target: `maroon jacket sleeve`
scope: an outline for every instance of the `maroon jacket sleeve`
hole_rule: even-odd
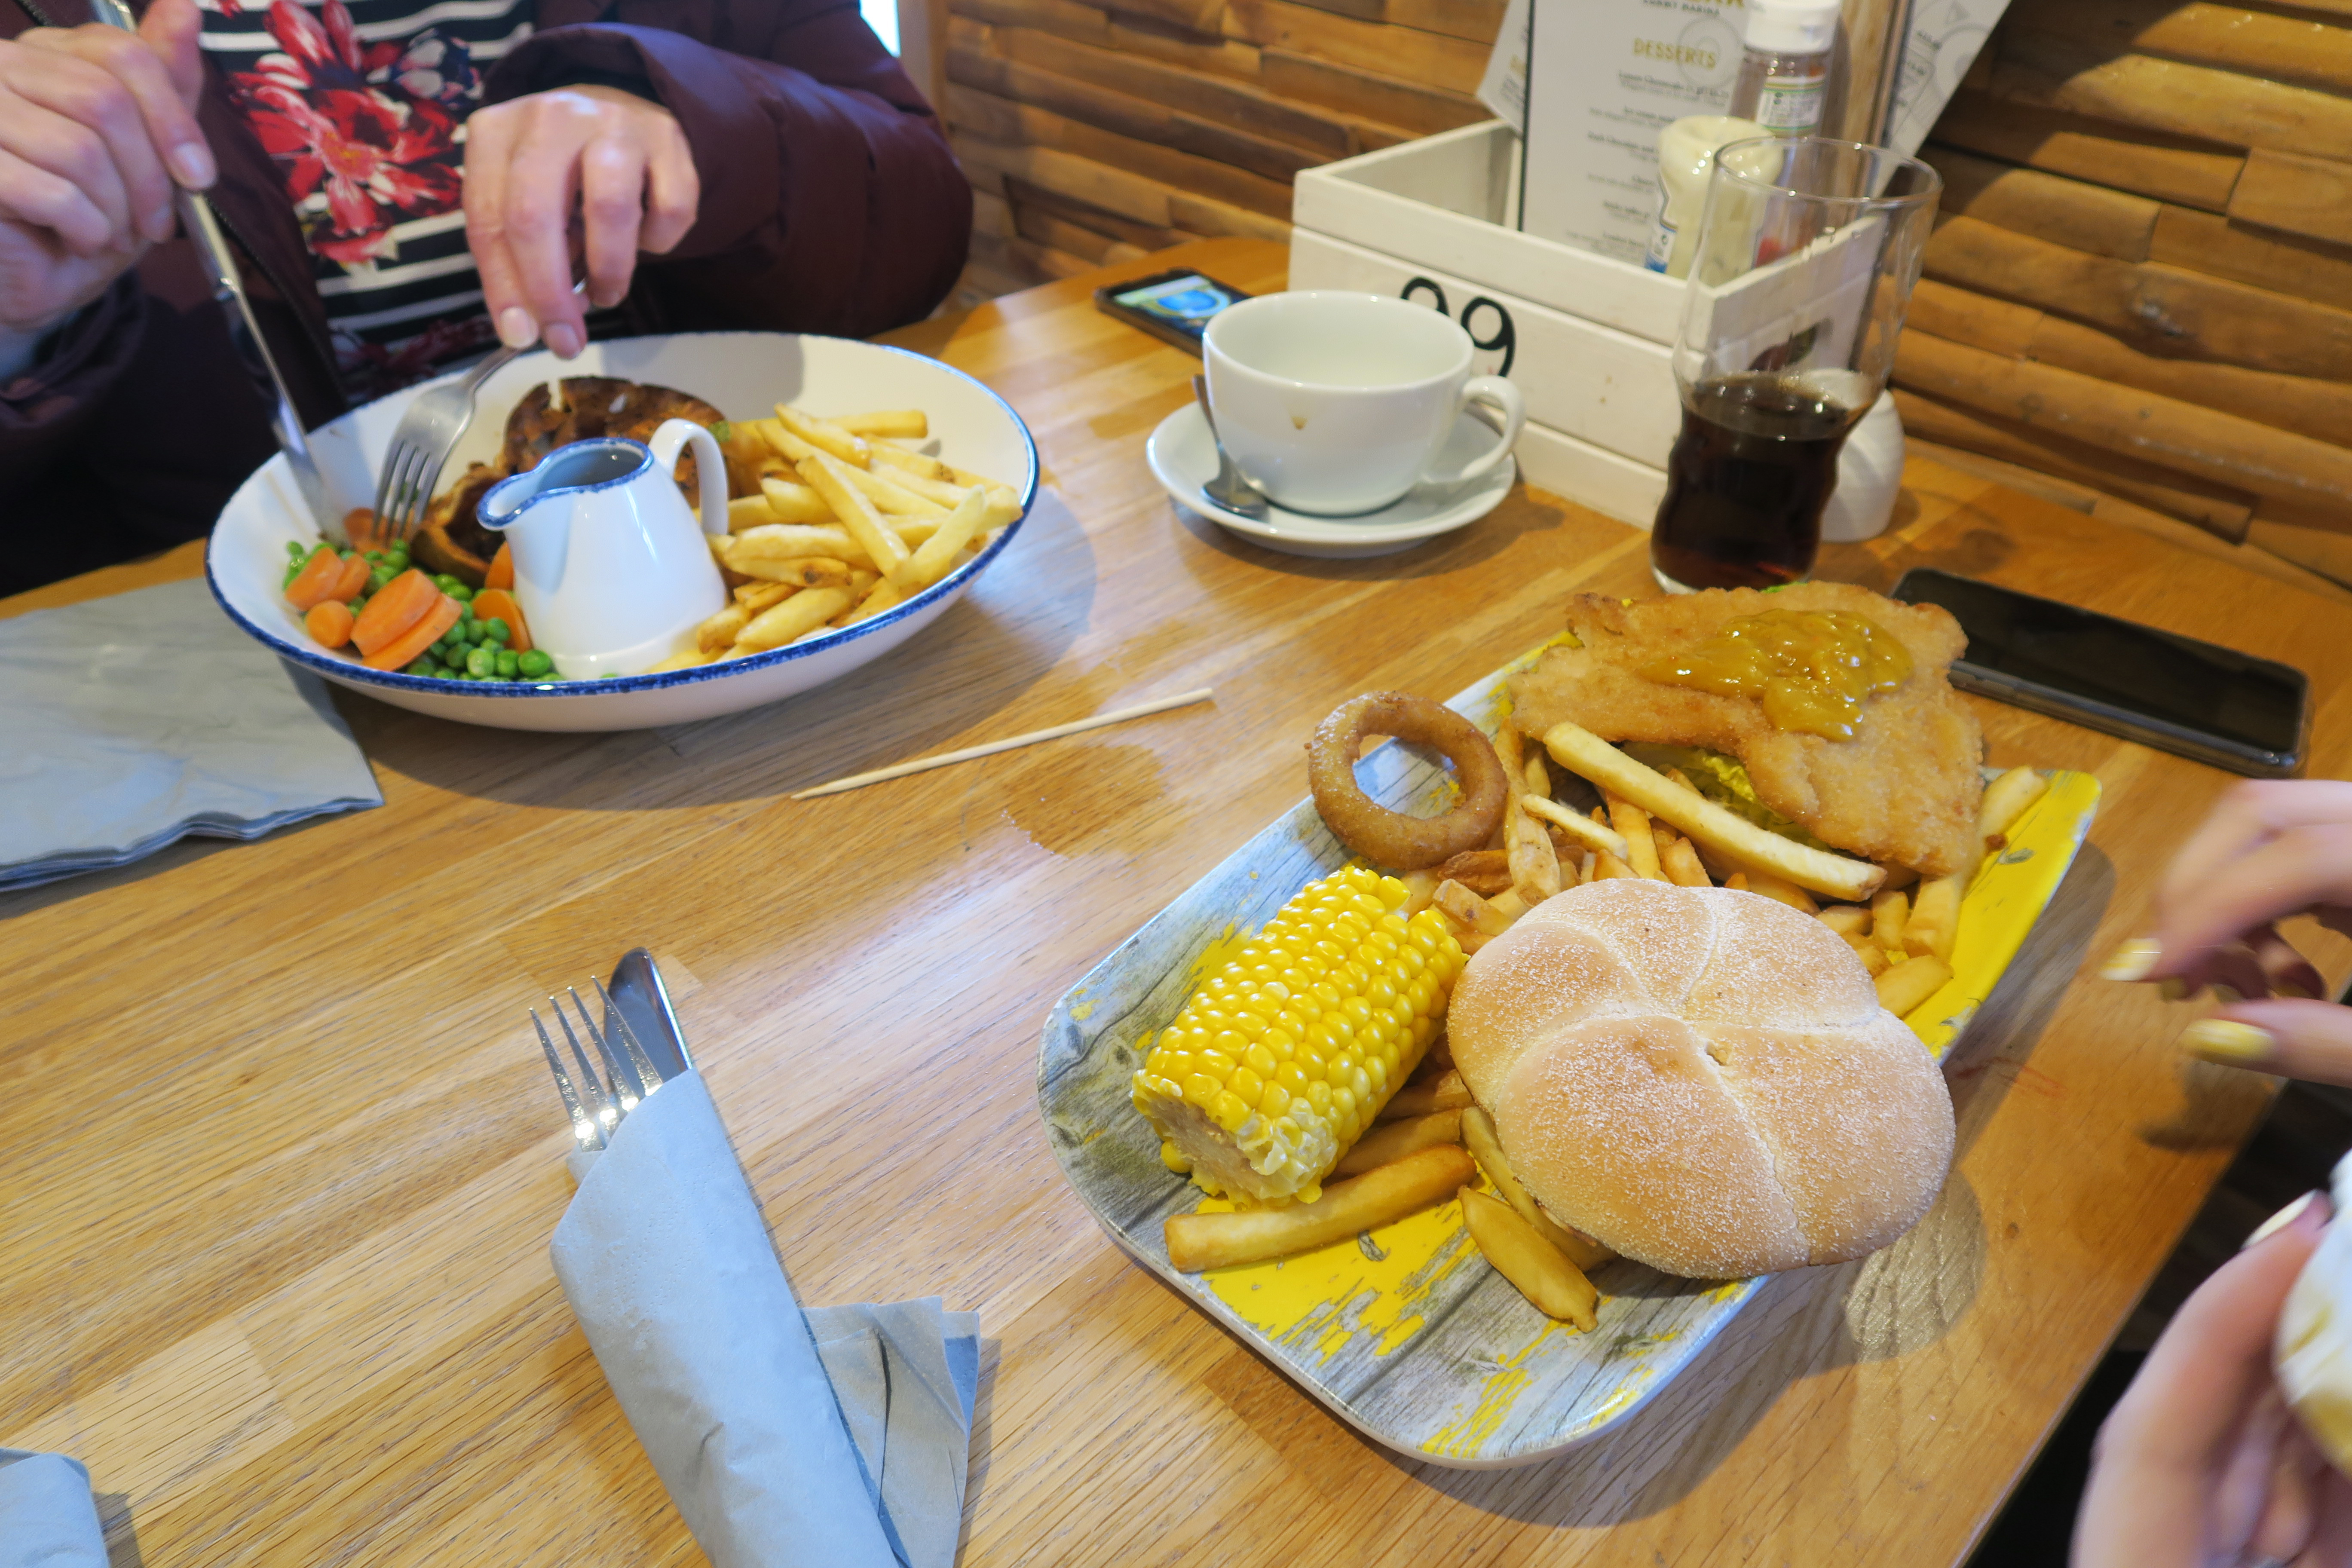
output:
[[[702,190],[698,222],[675,252],[640,269],[665,325],[672,329],[764,328],[863,336],[923,317],[947,294],[966,258],[972,200],[934,115],[854,8],[768,2],[681,6],[673,0],[622,0],[610,21],[550,27],[503,58],[486,81],[486,100],[499,101],[588,79],[637,81],[678,119],[693,151]],[[663,26],[631,25],[632,14],[660,17]]]

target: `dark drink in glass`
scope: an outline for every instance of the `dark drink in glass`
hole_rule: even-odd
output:
[[[1839,456],[1847,436],[1865,410],[1850,408],[1792,376],[1767,372],[1735,374],[1702,383],[1685,393],[1685,423],[1667,460],[1668,485],[1652,532],[1653,570],[1670,591],[1748,586],[1765,588],[1801,580],[1811,572],[1818,547],[1822,515],[1835,485]]]

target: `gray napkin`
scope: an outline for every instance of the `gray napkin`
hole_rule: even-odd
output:
[[[574,1168],[582,1182],[550,1245],[555,1270],[615,1395],[698,1542],[719,1568],[951,1568],[959,1532],[977,1373],[976,1315],[942,1312],[937,1300],[801,1312],[698,1073],[668,1080],[625,1120],[606,1152]]]
[[[0,1568],[107,1568],[109,1558],[85,1466],[65,1456],[0,1447]]]
[[[26,887],[138,859],[189,834],[250,839],[316,815],[382,805],[381,790],[318,677],[288,664],[230,622],[198,579],[0,620],[0,890]]]

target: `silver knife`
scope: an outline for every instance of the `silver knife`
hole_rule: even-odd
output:
[[[208,200],[197,193],[174,188],[181,219],[203,262],[215,300],[223,305],[235,351],[270,409],[273,432],[307,506],[323,538],[346,543],[341,513],[333,508],[309,445],[307,435],[245,291],[230,245]],[[123,0],[89,0],[92,18],[107,26],[135,34],[138,24]]]
[[[664,1081],[694,1067],[663,980],[649,952],[642,947],[630,950],[615,968],[608,989],[612,1008],[622,1015]]]

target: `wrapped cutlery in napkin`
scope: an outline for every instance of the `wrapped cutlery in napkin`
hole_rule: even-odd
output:
[[[0,1447],[0,1568],[107,1568],[109,1557],[86,1467],[65,1456]]]
[[[550,1246],[555,1270],[618,1401],[697,1541],[719,1568],[951,1568],[960,1528],[978,1362],[976,1314],[942,1312],[937,1300],[801,1310],[785,1279],[752,1195],[699,1074],[690,1071],[667,1081],[621,1121],[607,1150],[573,1167],[581,1184]]]
[[[316,676],[288,664],[230,623],[201,580],[189,580],[0,620],[0,889],[33,886],[79,873],[129,863],[191,834],[248,839],[314,816],[383,804],[370,768]]]

